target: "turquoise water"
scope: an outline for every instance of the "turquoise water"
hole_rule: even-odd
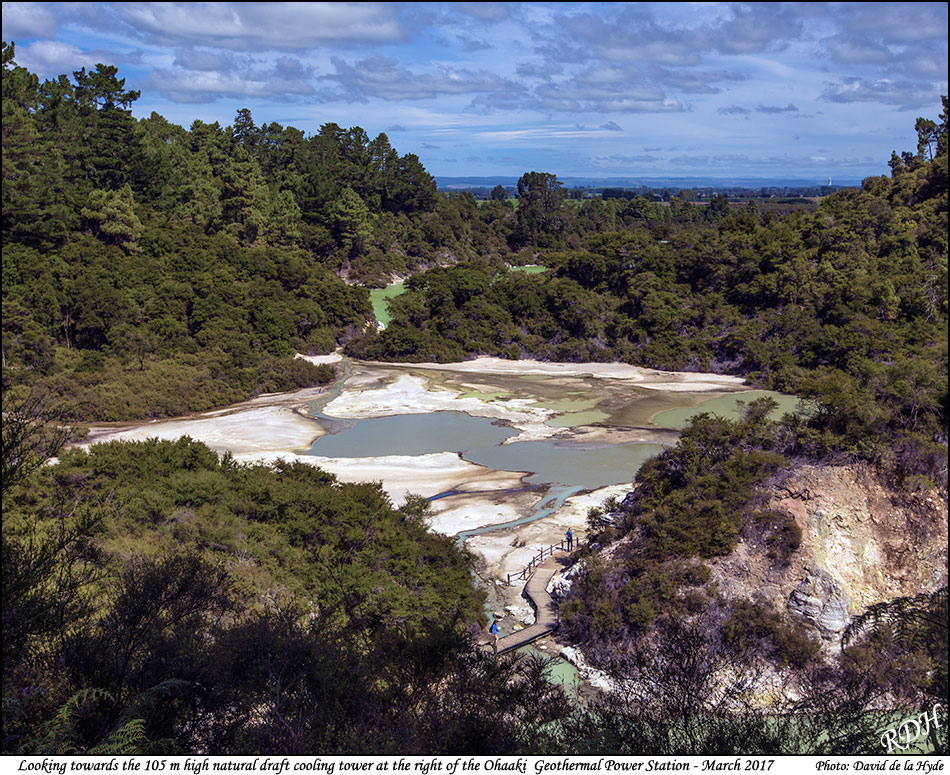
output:
[[[570,662],[556,654],[549,653],[530,645],[518,649],[518,653],[534,657],[540,657],[550,661],[545,672],[550,682],[562,687],[570,698],[576,699],[578,687],[581,682],[580,674],[576,667]]]
[[[352,426],[341,433],[321,437],[316,440],[307,454],[343,458],[394,455],[420,455],[439,452],[464,452],[475,449],[492,447],[517,434],[517,430],[496,425],[486,418],[475,418],[460,412],[438,412],[425,414],[411,414],[352,421]]]
[[[479,527],[456,534],[457,540],[462,544],[471,537],[491,532],[509,529],[542,519],[558,511],[568,498],[581,492],[584,488],[575,485],[553,484],[548,487],[546,494],[538,502],[527,516],[506,522],[493,524]]]
[[[741,416],[740,402],[747,405],[758,398],[769,397],[776,401],[779,406],[770,416],[774,421],[780,419],[784,414],[794,412],[801,401],[795,396],[771,391],[755,390],[718,396],[702,402],[699,406],[676,408],[663,411],[653,417],[652,423],[662,428],[682,429],[691,417],[706,412],[734,420]]]
[[[564,485],[576,492],[578,488],[589,489],[631,481],[644,461],[662,451],[663,446],[655,444],[631,444],[612,446],[559,445],[549,441],[519,442],[502,446],[502,442],[517,434],[516,430],[496,424],[486,418],[472,417],[460,412],[437,412],[385,417],[354,421],[350,427],[339,433],[318,438],[305,454],[339,458],[354,458],[390,455],[419,455],[441,452],[459,452],[465,460],[495,469],[532,472],[525,480],[532,484]]]
[[[499,469],[532,472],[525,481],[536,484],[564,484],[589,489],[633,481],[637,471],[643,462],[663,451],[663,445],[642,443],[588,448],[567,445],[561,446],[545,440],[515,443],[488,449],[475,449],[463,455],[466,460]]]

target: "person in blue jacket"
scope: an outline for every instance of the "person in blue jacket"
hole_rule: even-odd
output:
[[[493,650],[496,655],[498,651],[499,630],[498,627],[497,622],[493,620],[490,628],[490,632],[492,636],[493,640]]]

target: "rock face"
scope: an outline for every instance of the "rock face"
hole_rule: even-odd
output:
[[[873,603],[936,589],[947,582],[947,501],[936,492],[911,495],[893,493],[864,466],[815,467],[801,465],[772,487],[768,508],[791,514],[803,534],[801,544],[784,565],[771,560],[753,538],[745,537],[730,555],[707,562],[717,586],[729,598],[764,599],[813,625],[828,645],[834,644],[852,617]]]
[[[789,596],[787,605],[788,610],[798,614],[813,623],[824,638],[833,638],[843,631],[851,621],[852,601],[840,583],[820,568],[813,568]]]

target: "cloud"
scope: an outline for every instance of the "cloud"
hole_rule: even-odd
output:
[[[494,22],[501,21],[509,17],[509,11],[507,3],[495,2],[456,2],[451,5],[459,13],[487,22]]]
[[[883,45],[907,45],[929,40],[947,42],[948,12],[946,3],[906,2],[876,2],[872,3],[842,3],[834,6],[836,19],[845,32],[869,40],[874,40]]]
[[[472,52],[486,50],[490,50],[495,47],[484,41],[462,36],[458,36],[458,40],[461,45],[463,50],[467,52]]]
[[[294,100],[315,94],[312,69],[289,57],[279,57],[271,68],[255,69],[244,63],[236,65],[232,62],[226,62],[227,66],[219,69],[203,69],[199,65],[208,65],[211,61],[199,56],[194,69],[156,69],[148,77],[149,85],[174,102],[187,103],[200,103],[213,102],[224,97],[268,98],[286,100]],[[191,61],[187,56],[184,61]]]
[[[791,112],[798,112],[798,108],[794,104],[790,104],[784,107],[774,106],[765,106],[761,105],[756,107],[757,112],[769,114],[775,114]]]
[[[616,67],[591,67],[568,79],[558,82],[542,83],[534,89],[534,97],[540,107],[549,110],[575,112],[579,111],[600,113],[611,112],[645,113],[680,112],[687,110],[686,106],[674,99],[668,97],[662,89],[634,77],[624,69]]]
[[[524,78],[542,79],[546,80],[563,74],[564,70],[563,66],[555,62],[544,61],[539,63],[521,63],[516,66],[516,73],[519,77]]]
[[[947,78],[947,53],[945,41],[908,47],[897,59],[897,69],[906,76],[914,78],[927,79],[946,82]]]
[[[329,44],[380,43],[401,42],[409,37],[397,19],[395,3],[301,2],[239,3],[114,3],[100,9],[100,13],[109,13],[131,33],[145,40],[159,44],[183,46],[200,45],[246,51],[268,50],[297,51],[321,47]],[[104,22],[97,21],[91,8],[84,16],[99,29]]]
[[[745,5],[737,4],[723,5],[724,15],[717,7],[718,18],[692,25],[680,21],[658,20],[647,4],[618,4],[619,8],[609,7],[603,12],[567,14],[557,17],[548,28],[539,30],[540,50],[554,61],[588,62],[592,60],[615,64],[645,62],[666,67],[698,66],[705,56],[714,52],[732,55],[745,55],[786,48],[789,42],[802,38],[803,26],[795,7],[769,3]],[[704,81],[694,79],[694,88]]]
[[[519,88],[516,92],[498,92],[480,95],[474,98],[469,105],[469,109],[481,115],[490,115],[500,111],[513,111],[530,110],[535,111],[539,109],[539,102],[523,88]]]
[[[353,65],[335,57],[331,60],[337,73],[321,77],[324,82],[335,82],[339,90],[326,89],[322,94],[325,99],[352,102],[364,102],[373,97],[390,101],[431,99],[442,96],[487,93],[509,94],[523,91],[523,87],[507,79],[486,71],[474,71],[464,68],[441,67],[435,72],[418,74],[400,66],[396,59],[376,56],[371,56]]]
[[[624,5],[617,15],[582,13],[556,18],[549,33],[555,61],[560,56],[573,61],[599,59],[615,63],[647,61],[668,65],[694,65],[700,63],[700,56],[691,42],[689,33],[676,30],[666,30],[657,25],[648,11],[636,5]]]
[[[425,142],[422,143],[422,148],[425,149],[439,149],[442,147],[437,145],[436,145]]]
[[[824,52],[833,61],[846,65],[878,67],[878,77],[930,79],[946,82],[947,66],[947,5],[943,3],[875,3],[871,4],[843,3],[834,7],[836,21],[841,31],[821,41]]]
[[[188,70],[203,71],[218,71],[231,69],[233,65],[233,60],[227,56],[210,52],[191,49],[178,50],[173,64],[177,67]]]
[[[800,38],[802,33],[802,23],[797,18],[793,10],[783,5],[772,3],[759,3],[751,5],[734,4],[730,6],[733,16],[705,29],[701,35],[708,47],[725,54],[745,54],[760,53],[769,49],[782,48],[791,40]]]
[[[106,61],[114,63],[116,58],[112,54],[104,55],[104,52],[85,52],[71,44],[55,41],[35,41],[25,46],[16,48],[15,62],[42,77],[54,77],[64,73],[71,73],[83,67],[94,70],[96,63]]]
[[[655,162],[660,160],[658,157],[650,155],[634,155],[614,154],[609,156],[594,157],[591,160],[594,164],[608,166],[640,164]]]
[[[863,64],[886,65],[894,61],[894,56],[888,48],[878,43],[866,39],[848,35],[836,35],[823,39],[821,42],[823,49],[832,60],[844,64]]]
[[[609,122],[596,128],[577,124],[570,126],[565,126],[557,124],[510,129],[487,129],[476,133],[477,139],[489,139],[495,141],[515,141],[524,140],[533,141],[559,138],[564,139],[591,137],[605,137],[604,132],[623,132],[622,128],[613,122]]]
[[[901,109],[909,109],[924,106],[936,106],[939,100],[939,90],[931,85],[884,78],[873,80],[858,78],[847,78],[841,83],[827,85],[820,98],[825,101],[836,103],[874,102],[895,106]]]
[[[47,38],[54,35],[57,25],[55,13],[48,3],[25,2],[21,3],[3,3],[3,11],[2,18],[4,39],[8,42],[12,40],[38,37]]]
[[[692,70],[671,70],[667,68],[652,68],[649,72],[651,78],[659,83],[686,93],[697,94],[715,94],[722,90],[711,85],[715,82],[726,81],[736,82],[746,80],[746,76],[740,73],[730,72],[732,73],[723,72],[717,73]]]
[[[867,127],[868,132],[846,140],[878,163],[904,141],[889,139],[897,122],[912,128],[914,115],[935,115],[947,83],[947,11],[941,3],[690,3],[270,3],[13,3],[3,4],[4,36],[31,34],[18,40],[17,61],[45,77],[104,62],[115,65],[138,57],[143,66],[124,73],[144,95],[137,108],[163,110],[161,95],[179,102],[242,101],[258,115],[289,115],[274,102],[292,102],[309,108],[291,110],[311,132],[315,121],[327,120],[385,126],[394,134],[410,129],[446,149],[463,136],[465,146],[452,154],[480,154],[483,167],[491,162],[478,140],[499,148],[506,142],[530,158],[557,151],[557,166],[563,170],[586,139],[605,157],[614,151],[650,154],[641,147],[664,145],[657,157],[718,156],[720,140],[728,151],[752,152],[755,126],[783,120],[807,139],[826,133],[838,140],[840,120]],[[220,119],[233,103],[202,111],[202,118]],[[193,110],[172,107],[171,118],[188,121]],[[695,121],[685,122],[667,114],[694,110]],[[622,138],[635,131],[641,140],[622,148]],[[318,104],[329,99],[354,104],[323,108]],[[478,129],[508,132],[479,139]],[[886,146],[882,158],[871,150],[878,140]],[[116,52],[90,52],[91,47],[115,46]],[[575,159],[579,170],[590,154],[585,150]],[[896,116],[880,107],[915,110]],[[832,160],[842,153],[836,144],[825,156]],[[498,114],[503,116],[486,121],[473,114]],[[740,145],[731,127],[750,139]],[[130,41],[146,53],[129,53]],[[718,124],[724,136],[706,131]]]

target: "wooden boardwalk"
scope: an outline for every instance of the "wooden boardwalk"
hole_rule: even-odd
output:
[[[535,623],[498,639],[498,650],[499,654],[521,647],[555,630],[559,623],[557,604],[545,590],[555,574],[563,567],[565,558],[551,555],[535,566],[533,574],[529,578],[522,594],[527,598],[536,611]],[[492,651],[492,643],[482,644],[487,651]]]

